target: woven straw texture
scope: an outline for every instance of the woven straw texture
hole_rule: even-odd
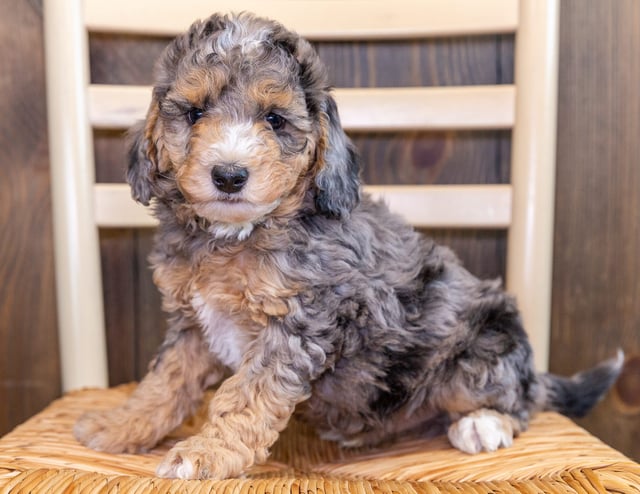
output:
[[[274,447],[268,463],[252,468],[244,478],[221,481],[185,481],[154,478],[154,469],[162,456],[178,438],[193,433],[198,426],[198,419],[188,422],[152,452],[138,455],[114,455],[96,452],[83,447],[74,440],[71,431],[76,418],[85,410],[112,407],[122,402],[134,387],[126,385],[106,390],[84,390],[68,394],[0,440],[0,492],[93,493],[175,493],[179,492],[229,494],[377,494],[527,492],[589,493],[600,492],[640,493],[640,466],[604,444],[565,418],[553,413],[540,414],[534,420],[529,430],[518,438],[512,447],[488,454],[466,455],[451,448],[445,438],[407,441],[382,449],[342,450],[332,443],[321,441],[309,429],[293,422]]]

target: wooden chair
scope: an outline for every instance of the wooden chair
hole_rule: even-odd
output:
[[[413,0],[231,1],[201,2],[194,0],[176,2],[108,0],[45,0],[45,31],[58,302],[63,388],[68,394],[0,440],[0,492],[124,491],[149,492],[253,492],[505,492],[528,491],[564,492],[639,491],[640,467],[557,414],[541,414],[513,447],[496,453],[466,456],[450,448],[443,439],[404,442],[383,450],[344,451],[322,441],[294,422],[278,441],[268,464],[253,468],[246,478],[219,482],[190,482],[153,479],[154,466],[171,443],[171,438],[146,455],[108,455],[84,449],[71,438],[72,423],[84,409],[117,405],[132,390],[130,385],[105,390],[108,383],[98,229],[114,227],[153,227],[154,222],[145,209],[132,202],[127,185],[95,183],[92,128],[126,128],[145,113],[151,88],[89,84],[87,32],[127,32],[141,34],[175,34],[213,11],[248,10],[277,19],[312,40],[406,39],[493,33],[516,33],[515,85],[365,89],[336,89],[336,97],[345,129],[389,131],[445,129],[512,129],[511,183],[458,186],[411,185],[367,187],[417,226],[508,229],[507,287],[517,298],[536,353],[538,369],[546,369],[548,352],[553,222],[557,55],[559,0]]]
[[[337,89],[336,97],[344,127],[353,131],[372,130],[379,131],[453,129],[512,129],[512,184],[454,187],[417,185],[409,187],[370,187],[374,193],[384,195],[392,207],[418,226],[443,227],[508,228],[507,288],[517,296],[541,371],[547,368],[548,352],[553,225],[558,16],[558,1],[522,2],[515,0],[403,0],[390,4],[382,0],[272,1],[165,2],[120,0],[75,2],[47,0],[45,7],[46,48],[57,281],[63,384],[65,391],[88,385],[106,386],[107,379],[98,241],[98,228],[154,226],[145,209],[132,203],[127,185],[94,184],[92,128],[126,128],[146,114],[150,87],[90,85],[87,32],[107,32],[174,35],[186,28],[194,19],[209,16],[213,7],[218,11],[248,10],[278,19],[311,40],[401,39],[464,34],[517,33],[515,85],[365,89]]]

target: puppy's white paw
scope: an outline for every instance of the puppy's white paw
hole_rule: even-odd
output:
[[[238,476],[255,461],[255,452],[239,442],[231,446],[224,444],[221,440],[198,434],[176,444],[166,455],[156,469],[156,473],[159,477],[168,478],[191,479],[214,479],[218,480]],[[235,445],[238,449],[232,449]]]
[[[463,417],[451,425],[448,430],[448,439],[454,447],[468,454],[474,454],[484,451],[495,451],[499,448],[511,446],[514,434],[512,417],[488,409],[481,409]]]
[[[193,464],[189,459],[181,458],[180,457],[181,463],[175,464],[168,461],[164,461],[158,465],[156,472],[157,476],[164,478],[193,479],[195,478],[196,469]]]

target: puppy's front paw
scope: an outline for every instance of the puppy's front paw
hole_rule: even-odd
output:
[[[242,473],[244,469],[251,465],[251,461],[248,455],[243,455],[239,452],[225,447],[217,440],[200,436],[194,436],[184,441],[180,442],[173,447],[156,469],[156,473],[159,477],[187,479],[223,479],[236,476]]]
[[[513,441],[514,432],[512,419],[508,416],[489,409],[481,409],[463,417],[451,425],[448,430],[448,439],[454,447],[466,453],[474,454],[484,451],[495,451],[501,447],[509,447]]]
[[[157,443],[158,439],[147,422],[131,415],[117,408],[110,410],[87,412],[80,417],[74,426],[73,433],[77,440],[86,446],[95,450],[112,453],[134,453],[152,448]]]

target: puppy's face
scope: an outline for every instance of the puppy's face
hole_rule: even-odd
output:
[[[276,23],[246,14],[228,17],[213,16],[206,21],[195,23],[187,33],[177,38],[167,49],[159,62],[151,106],[144,124],[135,128],[128,176],[136,199],[146,204],[150,198],[180,200],[195,215],[224,231],[255,224],[272,215],[289,216],[299,209],[310,191],[315,197],[313,203],[320,213],[338,217],[347,214],[358,201],[358,166],[356,154],[340,127],[335,104],[329,95],[324,68],[308,43]]]
[[[306,106],[304,93],[298,82],[296,62],[281,49],[252,39],[262,34],[253,32],[237,42],[219,38],[208,46],[210,53],[203,51],[204,66],[183,61],[174,82],[158,107],[165,126],[164,135],[167,156],[174,169],[177,186],[199,215],[213,222],[240,224],[255,221],[271,213],[293,194],[298,197],[311,163],[319,135],[313,131],[313,121]]]

